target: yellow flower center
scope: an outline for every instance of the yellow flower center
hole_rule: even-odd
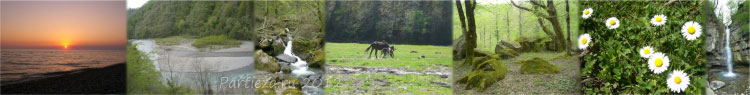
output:
[[[663,63],[661,58],[657,58],[654,63],[656,67],[660,67],[664,64]]]
[[[675,76],[674,81],[676,84],[680,84],[681,82],[681,78],[680,77],[676,77]]]
[[[657,17],[655,20],[657,21],[655,22],[661,22],[662,20],[662,18],[661,17]]]
[[[610,20],[609,24],[612,25],[616,24],[615,23],[615,21],[614,20]]]
[[[644,49],[644,54],[650,54],[650,50],[646,49],[645,51]]]
[[[586,37],[585,39],[584,37],[581,41],[581,44],[585,44],[587,41]]]
[[[585,13],[584,14],[588,15],[589,13],[589,11],[587,10],[583,12]]]
[[[688,29],[688,33],[690,34],[694,34],[696,30],[695,30],[694,26],[690,26]]]

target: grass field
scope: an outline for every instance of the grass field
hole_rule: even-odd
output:
[[[370,44],[336,43],[326,43],[325,49],[326,53],[325,57],[329,68],[336,67],[353,67],[376,68],[386,68],[400,70],[421,72],[429,70],[445,70],[443,72],[450,72],[452,56],[451,47],[445,46],[428,46],[406,45],[394,45],[395,49],[394,53],[395,58],[388,57],[384,59],[382,58],[374,59],[376,57],[368,58],[369,52],[365,54],[365,50]],[[326,74],[327,83],[325,91],[329,94],[382,94],[386,95],[401,94],[448,94],[452,93],[450,86],[450,78],[442,78],[438,75],[426,74],[402,74],[404,75],[378,73],[357,72],[349,74]],[[425,58],[419,58],[419,56],[425,56]],[[416,54],[411,52],[416,50]]]
[[[537,17],[531,12],[524,11],[510,5],[510,3],[506,4],[482,4],[480,3],[475,10],[475,14],[477,34],[477,48],[494,51],[494,47],[499,40],[509,40],[514,41],[522,35],[524,37],[545,37],[547,36],[540,27],[537,21]],[[578,1],[573,0],[569,1],[570,9],[571,41],[577,40],[579,33],[578,25],[580,21],[581,11],[579,10],[585,9],[579,7]],[[559,1],[554,1],[557,10],[559,21],[563,30],[566,29],[565,22],[565,2],[561,0]],[[461,25],[455,5],[454,4],[453,15],[453,40],[461,36]],[[520,3],[522,7],[532,8],[529,2]],[[545,24],[551,32],[553,29],[550,22],[545,20]],[[519,31],[523,31],[520,35]],[[565,35],[567,32],[563,31]],[[519,5],[519,2],[515,3]]]
[[[442,78],[432,75],[425,75],[407,74],[399,76],[400,75],[384,74],[356,74],[354,75],[330,75],[326,77],[327,81],[326,92],[329,94],[356,93],[380,94],[385,95],[391,95],[408,93],[411,94],[425,95],[429,94],[433,95],[438,94],[448,94],[452,93],[451,88],[441,87],[441,85],[435,84],[432,82],[441,82],[450,83],[448,78]]]
[[[452,48],[447,46],[427,46],[405,45],[392,45],[395,47],[394,54],[394,58],[388,57],[384,59],[380,58],[382,55],[375,59],[374,52],[372,57],[368,59],[369,52],[365,52],[365,50],[370,44],[337,43],[326,43],[325,48],[326,53],[325,55],[327,64],[334,66],[353,66],[373,68],[393,68],[411,70],[423,70],[427,68],[431,68],[450,67],[452,60]],[[425,58],[419,59],[420,56],[425,56]],[[415,51],[418,53],[411,53],[411,51]]]

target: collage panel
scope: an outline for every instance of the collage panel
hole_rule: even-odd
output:
[[[453,86],[454,94],[581,94],[580,90],[581,86],[578,82],[580,81],[580,52],[574,43],[570,43],[578,38],[581,31],[578,29],[580,21],[579,2],[574,0],[568,1],[541,0],[537,1],[492,1],[454,2],[453,17],[453,54]]]
[[[709,8],[702,9],[706,20],[705,32],[706,40],[705,51],[707,67],[707,81],[706,94],[745,94],[750,93],[750,81],[749,76],[750,72],[750,68],[748,68],[750,61],[750,46],[748,45],[750,42],[750,5],[750,0],[739,1],[710,0],[705,6]]]
[[[254,82],[256,94],[261,95],[323,95],[326,87],[324,76],[326,76],[324,56],[324,41],[326,18],[325,3],[321,0],[314,1],[253,1],[254,5],[253,32],[253,36],[257,45],[255,49],[255,67]]]
[[[720,95],[750,94],[750,0],[619,0],[613,1],[591,0],[367,0],[361,1],[339,0],[231,0],[227,1],[205,0],[192,1],[172,0],[110,0],[98,1],[62,0],[0,0],[0,94],[154,94],[185,95],[201,94],[278,95],[453,95],[474,95],[559,94],[570,95],[593,94],[657,94]]]
[[[390,95],[395,94],[451,94],[450,86],[451,64],[451,39],[446,39],[451,37],[451,2],[445,1],[326,1],[327,6],[325,44],[326,74],[325,78],[327,82],[325,90],[327,94],[341,95],[378,94]]]
[[[705,12],[699,11],[709,2],[699,1],[681,1],[677,2],[657,1],[624,1],[614,2],[584,1],[580,5],[585,8],[584,13],[588,12],[588,15],[582,15],[582,21],[580,29],[586,33],[581,36],[589,39],[580,39],[581,43],[586,43],[583,48],[585,55],[583,56],[582,77],[583,93],[660,93],[683,94],[703,94],[706,86],[706,62],[704,54],[705,34],[701,34],[707,32],[701,30],[702,25],[706,29]],[[629,11],[622,11],[624,9]]]
[[[255,43],[251,35],[254,21],[252,8],[253,2],[230,1],[224,2],[202,1],[148,1],[140,6],[128,6],[127,13],[128,61],[127,76],[127,93],[132,94],[254,94],[254,88],[252,84],[254,77],[255,69],[253,64]]]
[[[125,94],[126,86],[126,66],[125,51],[126,41],[125,26],[126,20],[124,8],[126,1],[1,1],[0,8],[1,45],[0,70],[0,93],[5,94]]]

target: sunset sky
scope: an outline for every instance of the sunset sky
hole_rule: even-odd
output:
[[[1,40],[0,47],[3,49],[64,49],[67,44],[70,49],[82,50],[89,49],[124,49],[126,45],[126,1],[2,1],[0,8],[0,32]]]

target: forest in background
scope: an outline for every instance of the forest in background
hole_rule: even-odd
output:
[[[367,43],[384,40],[393,44],[443,45],[449,45],[453,42],[450,38],[452,34],[451,30],[452,22],[452,10],[451,6],[452,2],[444,1],[327,1],[326,30],[327,28],[325,40],[329,42],[360,43]]]
[[[517,41],[517,39],[521,37],[528,38],[547,38],[550,36],[544,32],[539,23],[539,19],[542,19],[544,26],[551,31],[550,32],[554,31],[552,25],[548,20],[544,20],[532,12],[520,9],[514,6],[509,2],[505,3],[496,4],[482,3],[477,3],[478,5],[475,10],[476,25],[477,41],[477,48],[485,50],[494,50],[496,44],[502,40],[509,41]],[[570,10],[568,14],[565,9],[565,1],[554,1],[556,9],[558,20],[560,23],[562,31],[565,37],[575,41],[580,33],[578,26],[582,8],[579,7],[578,1],[573,0],[568,2]],[[459,18],[458,16],[453,16],[453,39],[457,39],[462,35]],[[527,2],[513,2],[519,6],[527,8],[536,9],[540,12],[545,12],[543,9],[535,6],[531,3]],[[570,37],[568,37],[565,16],[570,15]],[[458,15],[455,5],[453,5],[453,14]]]
[[[161,38],[173,36],[205,37],[215,35],[226,35],[238,40],[250,40],[252,31],[251,26],[253,18],[252,2],[227,1],[221,2],[197,1],[150,1],[138,9],[127,9],[127,35],[128,39]]]

